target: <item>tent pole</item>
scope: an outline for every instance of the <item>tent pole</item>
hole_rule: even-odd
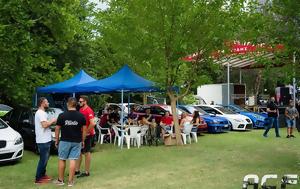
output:
[[[230,103],[230,66],[229,68],[230,64],[229,66],[229,60],[227,63],[227,105],[231,104]]]
[[[121,134],[122,132],[121,139],[121,150],[123,147],[123,143],[124,135],[123,130],[124,130],[123,115],[123,111],[121,108],[121,127],[122,131]],[[123,99],[124,95],[123,97],[124,93],[123,88],[121,91],[121,103],[123,107]]]
[[[294,51],[293,56],[293,71],[294,69],[293,76],[294,76],[293,79],[293,104],[295,108],[296,106],[296,92],[297,88],[296,90],[296,85],[295,70],[295,66],[296,58],[296,54]]]
[[[239,79],[240,77],[239,83],[242,84],[242,70],[240,68],[239,73]]]
[[[128,113],[127,117],[129,115],[131,111],[130,102],[130,93],[126,93],[128,94]],[[124,107],[124,109],[125,109],[125,108]]]

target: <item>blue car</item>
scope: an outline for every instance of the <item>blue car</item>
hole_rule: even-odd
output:
[[[222,105],[222,106],[231,110],[242,115],[249,117],[253,123],[253,128],[264,128],[268,123],[267,117],[268,118],[267,114],[261,113],[252,112],[237,105]]]
[[[225,131],[222,129],[228,129],[228,120],[222,117],[217,116],[213,115],[210,115],[201,109],[193,106],[185,105],[178,105],[177,108],[190,114],[191,114],[195,111],[199,111],[200,115],[205,121],[207,124],[209,133],[220,133]]]

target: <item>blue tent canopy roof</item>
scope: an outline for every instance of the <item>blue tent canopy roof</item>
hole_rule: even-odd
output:
[[[158,88],[156,87],[154,82],[147,80],[137,74],[130,69],[128,65],[125,65],[116,73],[109,77],[99,80],[92,82],[79,85],[76,88],[77,91],[86,92],[100,92],[98,93],[105,92],[119,92],[123,90],[125,92],[133,92],[158,91]]]
[[[40,93],[70,93],[81,92],[76,90],[76,86],[90,82],[96,81],[96,79],[87,74],[84,70],[80,70],[80,72],[73,77],[65,81],[47,86],[45,87],[41,87],[37,88],[37,92]]]

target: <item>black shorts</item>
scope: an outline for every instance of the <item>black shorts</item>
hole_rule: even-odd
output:
[[[91,152],[92,142],[93,136],[91,135],[88,136],[87,135],[84,143],[84,148],[81,149],[81,153],[83,154],[89,152]]]

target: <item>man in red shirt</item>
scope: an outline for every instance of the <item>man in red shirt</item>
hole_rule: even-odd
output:
[[[88,103],[88,97],[86,96],[80,96],[79,102],[81,107],[79,111],[83,114],[86,120],[86,138],[84,144],[84,146],[81,152],[80,158],[78,160],[76,164],[76,170],[75,175],[79,175],[76,177],[82,177],[89,176],[90,174],[91,154],[91,148],[93,140],[95,133],[94,126],[95,128],[94,111],[88,106],[87,101]],[[81,159],[82,161],[82,154],[84,154],[85,158],[85,172],[80,173]]]
[[[173,119],[171,115],[170,117],[170,113],[168,112],[169,111],[165,112],[165,114],[161,119],[160,125],[164,130],[172,133],[173,131]]]

